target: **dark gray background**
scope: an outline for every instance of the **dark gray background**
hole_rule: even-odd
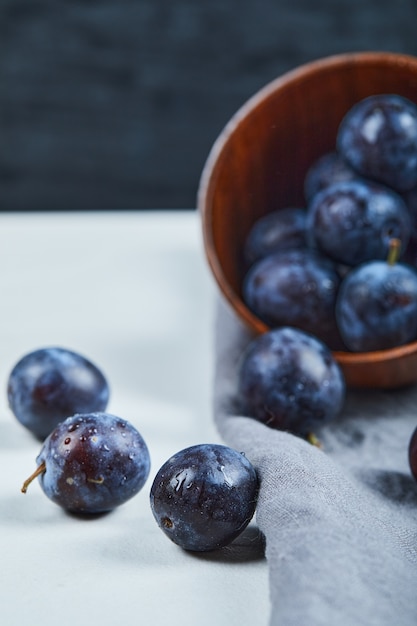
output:
[[[160,208],[194,208],[199,176],[212,144],[234,111],[259,88],[283,72],[309,60],[336,53],[357,50],[387,50],[417,54],[417,1],[411,0],[173,0],[0,0],[0,210],[58,210]]]

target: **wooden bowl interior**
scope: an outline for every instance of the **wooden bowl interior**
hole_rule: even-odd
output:
[[[198,206],[202,216],[205,247],[208,261],[221,290],[238,315],[256,334],[268,329],[244,304],[241,298],[241,286],[244,269],[242,254],[243,244],[254,221],[269,211],[290,206],[305,206],[303,187],[306,171],[316,158],[334,148],[337,130],[342,118],[351,106],[362,98],[379,93],[397,93],[417,102],[417,58],[387,53],[354,53],[331,57],[305,65],[272,82],[254,96],[235,114],[214,145],[201,177],[198,198]],[[349,378],[349,383],[355,386],[363,386],[364,372],[375,359],[376,353],[363,354],[337,353],[337,357]],[[362,367],[359,380],[353,369],[359,363]],[[376,359],[383,364],[385,351]],[[396,348],[395,361],[399,358]],[[397,380],[390,386],[398,386]]]

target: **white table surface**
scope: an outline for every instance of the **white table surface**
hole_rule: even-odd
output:
[[[160,626],[238,626],[268,624],[268,567],[258,548],[233,550],[198,556],[183,551],[168,540],[158,528],[149,507],[149,490],[156,471],[171,454],[191,444],[220,440],[212,424],[211,407],[213,316],[216,289],[204,256],[198,213],[190,211],[176,212],[152,212],[0,214],[0,384],[3,389],[0,400],[0,623],[4,626],[116,626],[151,625]],[[149,481],[137,496],[108,515],[88,520],[72,517],[47,499],[35,481],[24,496],[19,490],[24,479],[33,471],[40,444],[15,419],[7,405],[6,386],[9,372],[18,359],[32,349],[56,344],[81,352],[102,368],[112,388],[108,410],[134,423],[147,442],[153,462]]]

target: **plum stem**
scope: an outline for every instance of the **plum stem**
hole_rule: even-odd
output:
[[[101,476],[97,479],[91,478],[87,478],[87,482],[88,482],[100,485],[104,483],[104,478],[105,477]]]
[[[22,493],[26,493],[28,487],[33,480],[37,477],[42,474],[46,471],[46,466],[45,462],[42,462],[36,469],[25,481],[22,486],[21,491]]]
[[[387,263],[390,265],[395,265],[399,259],[401,250],[401,243],[400,239],[396,238],[391,238],[389,244],[389,248],[388,252]]]
[[[319,448],[322,448],[322,444],[315,434],[311,432],[307,434],[307,440],[310,444],[315,446]]]

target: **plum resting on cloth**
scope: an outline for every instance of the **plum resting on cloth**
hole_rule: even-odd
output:
[[[260,481],[256,520],[266,539],[266,551],[270,572],[271,626],[327,625],[350,626],[391,626],[396,623],[406,626],[415,626],[417,615],[415,592],[417,581],[417,487],[408,467],[407,446],[417,421],[415,410],[417,391],[416,387],[400,392],[349,392],[345,406],[339,418],[317,432],[323,444],[322,450],[289,433],[271,429],[258,421],[240,415],[237,393],[237,362],[252,337],[222,301],[218,310],[216,330],[216,373],[214,385],[214,403],[216,426],[227,444],[243,451],[256,468]]]

